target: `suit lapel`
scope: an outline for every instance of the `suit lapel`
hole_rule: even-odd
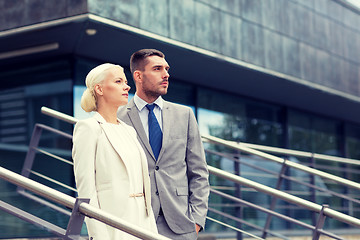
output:
[[[163,132],[162,147],[160,151],[159,156],[157,161],[160,161],[163,154],[164,150],[166,147],[165,145],[169,142],[168,140],[169,136],[171,121],[171,114],[169,106],[169,105],[164,99],[164,102],[162,112],[162,122],[163,126],[162,130]]]
[[[141,142],[142,142],[143,146],[145,146],[146,150],[152,157],[155,160],[149,141],[142,124],[141,120],[139,116],[138,110],[135,104],[133,98],[129,103],[127,107],[127,113],[132,125],[135,129]]]

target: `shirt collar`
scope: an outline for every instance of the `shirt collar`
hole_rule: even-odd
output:
[[[134,102],[136,106],[138,109],[138,111],[142,111],[143,109],[148,103],[142,99],[135,93],[134,100]],[[160,95],[153,103],[156,104],[162,111],[163,105],[163,103],[164,101]]]

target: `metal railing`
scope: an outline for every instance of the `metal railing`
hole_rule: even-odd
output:
[[[313,159],[323,160],[326,161],[352,165],[356,166],[360,166],[360,160],[356,159],[346,158],[328,155],[295,150],[286,149],[282,148],[265,146],[256,144],[244,143],[242,142],[238,143],[232,142],[234,143],[240,146],[242,146],[241,145],[246,147],[264,152],[272,153],[290,156],[301,157]]]
[[[86,239],[79,237],[85,216],[92,218],[142,239],[155,240],[168,240],[168,238],[127,222],[120,218],[99,209],[88,204],[89,199],[85,199],[75,198],[30,179],[30,173],[72,191],[77,192],[72,187],[55,180],[50,177],[35,171],[32,168],[36,153],[41,153],[70,165],[74,163],[38,147],[41,135],[43,130],[49,131],[66,138],[72,139],[72,135],[60,131],[42,124],[36,124],[34,128],[32,136],[22,170],[20,175],[4,168],[0,166],[0,178],[1,178],[17,186],[17,192],[26,197],[66,215],[71,216],[66,230],[27,212],[13,206],[0,200],[0,209],[21,219],[30,223],[47,229],[54,234],[65,239]],[[73,124],[76,119],[62,113],[56,112],[55,113],[63,118],[61,119]],[[70,212],[52,202],[62,205],[62,206],[73,210]],[[49,115],[55,111],[48,109]]]
[[[29,179],[30,175],[34,175],[68,190],[75,192],[78,191],[72,187],[62,183],[42,173],[36,171],[32,169],[34,164],[35,156],[38,153],[43,154],[69,165],[73,165],[74,164],[70,161],[54,154],[49,151],[39,148],[39,144],[42,133],[45,130],[56,134],[68,139],[72,139],[72,135],[63,132],[54,128],[41,124],[35,124],[31,139],[20,176]],[[0,201],[0,208],[9,213],[33,224],[38,225],[47,229],[51,232],[66,239],[73,239],[74,234],[70,237],[65,229],[62,229],[33,215],[29,214],[6,203]],[[41,198],[25,190],[24,186],[18,183],[17,191],[19,194],[37,202],[65,215],[72,217],[73,213],[49,201]],[[72,117],[45,107],[40,110],[45,114],[67,122],[74,125],[78,120]],[[76,219],[76,221],[70,219],[71,224],[69,223],[68,228],[75,225],[72,229],[76,229],[78,235],[84,219]],[[234,230],[247,235],[255,239],[262,239],[241,229],[233,228]],[[222,225],[226,226],[228,225],[215,219],[207,218],[210,220]],[[81,202],[75,204],[74,209],[78,209]],[[110,218],[105,219],[104,223],[111,225],[109,222]],[[120,229],[127,231],[126,226]],[[134,233],[135,236],[139,236],[140,233]],[[47,199],[47,195],[40,195],[43,196]],[[68,203],[63,206],[69,207]],[[142,239],[148,239],[147,237]],[[64,193],[58,192],[62,194]]]
[[[268,214],[266,226],[260,227],[245,221],[243,219],[226,214],[210,207],[209,211],[249,226],[259,231],[263,231],[262,238],[255,236],[255,235],[212,218],[208,216],[208,220],[212,221],[230,228],[240,233],[246,234],[256,239],[265,239],[268,234],[285,239],[286,237],[269,229],[269,224],[272,216],[279,218],[313,231],[313,239],[318,239],[321,234],[336,239],[343,239],[340,237],[322,229],[326,217],[330,217],[339,221],[358,227],[360,227],[360,220],[332,209],[325,205],[323,206],[303,199],[284,192],[227,172],[213,167],[209,166],[209,170],[210,174],[229,180],[239,185],[248,187],[271,196],[275,199],[281,199],[287,202],[292,203],[319,214],[315,224],[312,225],[304,223],[288,216],[273,211],[274,205],[269,209],[256,205],[235,197],[216,190],[212,187],[211,193],[218,195],[245,206],[251,207]],[[35,171],[31,170],[35,153],[39,152],[71,165],[72,162],[52,154],[37,147],[41,133],[43,129],[57,133],[67,138],[71,138],[72,136],[52,128],[37,123],[34,129],[32,140],[30,144],[26,162],[23,169],[22,174],[28,178],[30,174],[34,174],[47,180],[73,191],[76,190],[68,186],[68,187],[61,183],[53,180],[49,177]],[[236,143],[220,139],[210,136],[203,136],[204,141],[218,144],[261,157],[265,159],[280,163],[284,166],[290,166],[303,171],[333,180],[339,181],[338,177],[298,164],[293,165],[290,161],[279,158],[253,149],[246,146],[240,146]],[[76,123],[77,119],[62,113],[44,107],[40,110],[44,113],[72,124]],[[23,191],[23,186],[20,185],[19,192],[24,195],[56,209],[60,208],[35,196]],[[358,184],[350,181],[345,181],[346,186],[358,188]],[[76,208],[76,204],[74,203],[71,208]],[[86,203],[78,203],[78,207],[82,205]],[[82,206],[78,211],[85,210]],[[86,211],[81,214],[88,214]],[[123,230],[130,230],[125,227]],[[344,183],[343,178],[340,183]],[[69,211],[67,215],[71,215]]]
[[[0,178],[1,178],[24,189],[26,189],[40,196],[69,208],[73,209],[69,222],[67,230],[62,229],[52,224],[45,221],[3,202],[0,202],[0,208],[28,222],[45,227],[57,235],[66,239],[79,239],[81,227],[85,216],[92,218],[133,235],[142,239],[153,240],[168,240],[170,239],[163,236],[129,223],[120,218],[99,209],[88,204],[89,199],[77,199],[58,191],[36,182],[28,178],[15,173],[0,166]]]
[[[282,166],[279,172],[273,172],[269,169],[265,169],[260,166],[250,166],[256,169],[260,169],[269,174],[273,174],[273,176],[278,178],[276,189],[280,189],[281,184],[284,179],[292,181],[299,185],[309,186],[311,199],[314,203],[316,201],[314,192],[317,190],[348,200],[352,203],[360,203],[358,199],[359,194],[353,197],[316,186],[314,182],[314,176],[317,176],[330,182],[334,182],[339,186],[343,186],[359,190],[360,184],[319,170],[285,159],[268,154],[251,148],[252,144],[246,144],[228,141],[211,136],[202,136],[205,142],[212,143],[230,148],[238,152],[244,153],[259,157],[262,159],[279,164]],[[291,176],[286,176],[285,173],[289,167],[307,173],[312,180],[311,183],[304,182],[304,179],[297,179]],[[233,154],[236,157],[231,157],[232,154],[217,153],[216,151],[206,150],[214,154],[232,160],[238,164],[244,164],[249,166],[250,164],[243,161],[240,162],[240,158],[238,154]],[[359,160],[339,158],[328,156],[332,159],[329,161],[335,161],[335,159],[348,160],[348,164],[358,164]],[[271,215],[268,215],[265,226],[263,230],[263,237],[266,237],[266,232],[270,225]],[[275,206],[278,196],[273,196],[269,209],[271,210],[275,209]],[[316,225],[318,221],[315,214],[318,211],[313,211],[312,218],[313,225]],[[325,160],[326,155],[318,155],[324,160]],[[256,146],[264,149],[269,147],[263,146]],[[346,223],[345,219],[336,219]],[[351,204],[348,209],[354,209]],[[288,153],[292,151],[289,149]],[[280,154],[280,151],[276,152]],[[302,155],[305,155],[303,151]]]
[[[277,198],[297,205],[309,210],[314,211],[318,213],[323,212],[325,216],[331,217],[340,221],[360,228],[360,219],[358,219],[342,213],[320,205],[303,199],[284,192],[264,185],[233,174],[227,172],[210,166],[208,166],[210,172],[215,175],[231,181],[241,185],[249,187]]]
[[[270,209],[266,209],[259,206],[252,206],[252,207],[265,212],[270,216],[275,216],[286,220],[311,230],[314,232],[314,236],[318,237],[322,234],[337,239],[342,239],[342,238],[321,229],[323,226],[325,217],[330,217],[342,222],[358,227],[360,227],[360,220],[332,209],[325,205],[323,206],[286,193],[238,176],[213,167],[209,166],[209,173],[234,182],[237,184],[251,188],[274,197],[274,199],[281,199],[287,202],[292,203],[314,212],[320,214],[316,222],[315,226],[310,225],[284,215],[277,213],[273,211],[274,205]],[[223,146],[229,147],[239,151],[258,156],[265,159],[275,162],[287,167],[291,167],[301,171],[337,182],[338,184],[342,184],[356,189],[360,189],[360,184],[336,176],[325,172],[321,171],[265,153],[259,151],[243,145],[210,136],[202,136],[203,140],[207,142],[219,144]],[[78,121],[74,118],[64,114],[60,114],[56,111],[44,107],[40,110],[45,114],[61,119],[73,124]],[[230,196],[211,188],[211,192],[226,198],[234,200],[234,196]],[[268,233],[279,237],[279,234],[269,230],[267,227],[262,228],[264,238]],[[235,202],[240,202],[244,205],[250,206],[252,204],[238,198]],[[232,217],[237,221],[244,222],[241,219]],[[209,208],[209,211],[217,212],[217,210]],[[239,232],[243,232],[241,229],[233,228]],[[267,226],[269,225],[270,219],[268,216]],[[256,230],[261,228],[253,226]],[[218,213],[221,215],[227,215],[223,213]],[[213,219],[207,218],[213,221],[217,221]],[[307,186],[313,187],[311,184]]]
[[[356,182],[345,179],[341,177],[318,170],[295,162],[289,161],[285,159],[272,155],[250,148],[243,145],[211,136],[202,135],[202,138],[209,142],[211,142],[225,146],[239,151],[258,156],[266,160],[269,160],[281,164],[283,164],[289,167],[314,175],[336,182],[338,184],[353,188],[359,190],[360,190],[360,184]]]
[[[78,119],[46,107],[42,107],[41,112],[46,115],[62,120],[71,124],[75,124],[79,120]],[[230,226],[225,223],[209,217],[207,217],[207,219],[216,223],[227,227],[231,227],[232,229],[255,239],[262,239],[246,231]],[[34,173],[34,172],[31,168],[33,162],[33,158],[32,154],[28,154],[29,156],[29,160],[27,155],[25,162],[29,162],[25,164],[24,165],[23,173],[27,174],[28,177],[30,173]],[[38,139],[37,135],[39,134],[37,130],[34,130],[33,137],[31,138],[35,139],[34,145],[38,144]],[[52,206],[51,204],[45,202],[44,204],[52,208],[56,209],[56,206]],[[69,164],[73,165],[73,163],[65,160],[64,159],[60,159],[60,160]],[[45,129],[50,131],[55,132],[53,128],[48,127]],[[42,128],[43,126],[44,125],[38,124],[34,127]],[[30,148],[36,150],[34,151],[39,151],[39,149],[34,146]],[[68,138],[72,136],[66,135],[62,135]],[[59,183],[55,182],[57,185],[61,185],[63,184]],[[46,152],[45,153],[45,154],[50,155],[50,153]],[[50,177],[46,176],[44,177],[47,179]],[[54,182],[53,180],[50,179],[48,180]],[[69,186],[65,187],[69,189]],[[34,144],[29,144],[32,145]],[[24,166],[27,165],[26,167]]]
[[[205,149],[206,152],[220,157],[228,159],[256,170],[264,172],[261,176],[271,178],[281,178],[285,180],[293,181],[297,184],[305,186],[310,188],[311,192],[308,193],[313,195],[316,190],[324,192],[324,194],[328,194],[342,198],[355,203],[360,204],[359,195],[349,194],[345,195],[328,189],[323,187],[318,186],[314,184],[314,175],[309,173],[308,178],[312,178],[312,183],[306,182],[304,178],[298,179],[294,177],[283,174],[279,174],[279,172],[253,164],[249,163],[245,161],[240,161],[241,157],[241,154],[235,154],[223,153],[208,149]],[[230,141],[226,141],[233,144],[236,146],[239,145],[253,145],[249,144],[238,143]],[[332,183],[332,178],[324,179],[324,183]],[[221,144],[223,140],[217,138],[218,141],[214,140],[216,144]],[[360,162],[359,160],[352,159],[351,163],[356,163]],[[283,160],[282,167],[289,167],[283,164],[287,162]],[[235,147],[231,146],[233,149],[241,151]],[[270,160],[272,159],[269,159],[262,157],[263,159]],[[312,170],[314,168],[308,168],[308,170]],[[279,163],[277,160],[275,163]],[[342,159],[347,159],[345,158],[339,158]],[[337,169],[336,167],[332,169]],[[204,141],[208,142],[207,140]],[[206,136],[203,137],[206,138]],[[221,141],[221,143],[218,142]]]

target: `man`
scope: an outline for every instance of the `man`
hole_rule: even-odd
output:
[[[147,156],[151,182],[152,200],[152,205],[156,220],[159,233],[173,239],[196,239],[199,231],[204,227],[208,206],[209,187],[207,166],[204,151],[195,117],[191,108],[165,101],[161,96],[167,93],[169,82],[169,66],[163,53],[154,49],[142,49],[132,55],[130,61],[130,68],[136,87],[136,94],[126,107],[120,108],[118,112],[118,117],[136,129],[140,142]]]

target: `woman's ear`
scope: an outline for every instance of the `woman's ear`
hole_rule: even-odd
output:
[[[94,86],[94,90],[97,95],[102,96],[103,94],[103,90],[100,84],[98,84]]]

